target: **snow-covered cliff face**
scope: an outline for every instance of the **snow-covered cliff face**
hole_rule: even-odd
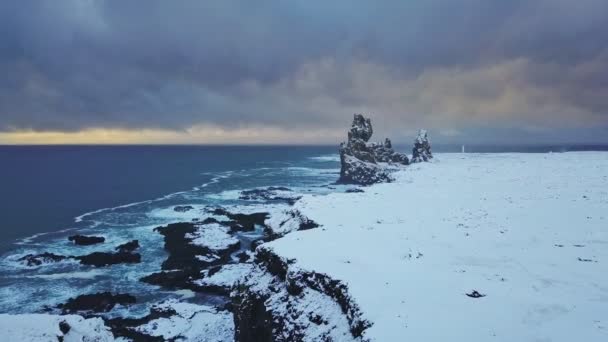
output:
[[[411,162],[414,163],[420,162],[424,162],[428,161],[433,158],[429,141],[427,131],[423,129],[420,129],[418,134],[415,140],[413,150],[413,154]]]
[[[351,298],[346,285],[323,274],[301,270],[289,260],[283,259],[274,253],[272,249],[261,246],[256,250],[255,266],[245,279],[233,289],[232,298],[235,327],[235,341],[240,342],[320,341],[363,341],[362,334],[371,324],[362,317],[358,306]]]
[[[409,161],[406,155],[394,151],[390,140],[386,139],[384,143],[369,143],[373,130],[370,119],[360,114],[355,114],[351,127],[348,133],[348,141],[340,145],[340,155],[341,163],[340,182],[345,183],[352,183],[366,185],[382,182],[387,182],[391,180],[390,171],[377,163],[389,163],[394,164],[407,165]]]

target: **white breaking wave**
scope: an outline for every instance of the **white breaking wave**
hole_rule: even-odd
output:
[[[341,160],[340,159],[339,155],[335,154],[330,154],[332,155],[324,155],[312,157],[309,157],[310,161],[311,160],[322,162],[338,162]]]
[[[226,171],[210,179],[210,181],[199,186],[194,187],[190,190],[176,192],[154,199],[130,203],[114,207],[108,207],[85,213],[75,218],[76,223],[82,222],[86,217],[96,214],[108,211],[114,211],[114,210],[127,208],[142,204],[147,204],[171,198],[175,196],[182,195],[188,193],[192,191],[199,191],[204,188],[208,187],[209,185],[218,183],[222,179],[229,178],[233,173],[233,171]]]
[[[71,272],[48,274],[41,274],[37,275],[25,276],[27,278],[35,278],[47,280],[68,279],[93,279],[105,273],[101,270],[95,269],[90,271],[84,272]]]

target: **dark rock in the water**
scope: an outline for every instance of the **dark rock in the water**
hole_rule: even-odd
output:
[[[76,245],[83,245],[83,246],[96,244],[105,242],[105,237],[94,236],[74,235],[68,238],[69,241],[73,241]]]
[[[184,205],[182,206],[175,206],[173,209],[174,211],[179,212],[186,212],[194,209],[194,207],[190,205]]]
[[[357,188],[350,188],[352,189],[348,189],[344,192],[349,193],[363,193],[364,191],[364,190]]]
[[[426,162],[433,158],[432,152],[431,151],[431,147],[428,138],[426,130],[421,129],[419,132],[414,144],[413,150],[412,163],[422,162]]]
[[[122,252],[115,253],[107,252],[95,252],[87,255],[77,256],[73,258],[79,260],[81,264],[94,266],[99,267],[117,264],[126,263],[141,263],[141,255],[136,253]]]
[[[351,128],[348,134],[348,142],[340,144],[340,151],[341,169],[339,182],[344,183],[352,183],[366,185],[381,182],[386,182],[391,181],[390,173],[386,168],[378,165],[379,162],[406,165],[410,163],[406,155],[394,151],[390,140],[386,139],[384,143],[368,143],[373,133],[371,122],[369,118],[365,118],[360,114],[355,114]]]
[[[24,261],[27,266],[39,266],[45,263],[49,263],[62,261],[66,259],[71,258],[70,257],[59,255],[51,253],[46,252],[44,253],[35,255],[31,254],[26,255],[18,259],[18,261]]]
[[[239,231],[251,231],[255,230],[256,225],[264,226],[264,221],[269,217],[269,213],[265,212],[260,212],[249,214],[236,213],[232,213],[222,208],[217,208],[213,210],[212,209],[211,214],[219,216],[225,216],[236,223],[236,225],[229,224],[232,232]],[[220,222],[220,224],[226,224],[226,222]]]
[[[63,314],[68,314],[75,313],[79,311],[100,312],[107,312],[113,309],[115,305],[127,305],[136,303],[136,299],[134,296],[127,294],[118,294],[114,295],[109,292],[105,292],[101,293],[91,294],[85,295],[81,295],[75,298],[71,298],[64,304],[57,305],[62,310]]]
[[[259,189],[245,190],[240,193],[239,199],[244,200],[267,201],[275,201],[286,202],[292,206],[301,196],[293,194],[291,189],[284,187],[267,187],[269,188]]]
[[[133,240],[126,243],[119,245],[114,249],[120,252],[131,252],[140,247],[138,240]]]
[[[182,222],[160,227],[154,229],[164,236],[165,243],[164,247],[169,253],[169,257],[162,263],[162,270],[184,270],[189,275],[193,272],[198,272],[204,268],[228,262],[230,259],[230,254],[239,249],[240,245],[239,241],[224,248],[219,250],[213,250],[205,246],[192,243],[193,237],[199,229],[205,229],[204,225],[187,222]],[[158,275],[162,277],[168,276],[172,277],[181,275],[177,274],[172,274]]]
[[[192,239],[185,236],[193,234],[199,229],[196,224],[183,222],[185,223],[176,223],[161,227],[155,228],[155,230],[164,236],[164,247],[169,253],[169,257],[163,262],[162,269],[167,270],[207,267],[207,263],[199,262],[196,255],[205,255],[213,253],[209,249],[202,246],[192,244]]]
[[[473,298],[479,298],[484,297],[487,295],[479,293],[479,292],[475,290],[470,293],[466,293],[467,296]]]
[[[65,335],[66,334],[71,330],[71,326],[65,321],[61,321],[59,324],[59,328],[61,332]]]
[[[150,284],[160,286],[167,289],[189,289],[195,291],[199,290],[197,286],[193,284],[193,281],[200,278],[200,268],[187,268],[189,269],[184,269],[168,271],[163,271],[151,274],[140,279],[140,281]]]

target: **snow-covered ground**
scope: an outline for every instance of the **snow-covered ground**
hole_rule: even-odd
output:
[[[114,341],[113,335],[105,326],[102,318],[94,318],[86,319],[77,315],[68,315],[60,316],[56,315],[38,314],[10,315],[0,314],[0,339],[3,341],[25,341],[48,342],[54,342],[58,341],[71,342],[81,341],[86,342],[97,342]]]
[[[543,154],[439,154],[433,163],[416,164],[397,174],[395,183],[374,185],[365,189],[364,193],[337,193],[326,196],[306,196],[293,207],[323,227],[296,232],[264,245],[284,258],[295,259],[295,267],[323,273],[348,284],[349,292],[373,326],[365,331],[364,337],[376,341],[608,341],[608,153],[582,152]],[[466,296],[476,290],[486,297],[474,298]]]

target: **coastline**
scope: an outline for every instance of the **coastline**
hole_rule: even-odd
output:
[[[195,339],[210,331],[223,331],[215,337],[219,341],[235,332],[239,342],[267,340],[262,332],[284,332],[274,340],[392,341],[397,340],[533,340],[537,339],[603,341],[608,335],[608,295],[605,263],[608,258],[607,244],[608,200],[608,152],[573,152],[569,153],[438,154],[433,162],[412,164],[394,174],[394,181],[359,188],[362,192],[334,192],[327,194],[304,194],[291,206],[272,211],[264,223],[271,241],[258,245],[251,261],[205,273],[195,284],[207,290],[230,292],[232,306],[227,311],[172,301],[158,305],[163,310],[176,311],[176,315],[164,317],[153,309],[145,322],[134,330],[162,338],[188,336]],[[70,319],[73,331],[62,336],[56,323],[66,316],[44,315],[45,323],[36,332],[66,337],[65,342],[90,328],[90,333],[107,336],[108,322]],[[0,315],[0,327],[10,323],[16,318],[35,319],[35,315]],[[466,296],[476,290],[485,297],[473,298]],[[226,312],[234,313],[234,326],[226,317]],[[178,215],[190,218],[195,212],[185,212]],[[13,336],[19,339],[21,331],[17,326]],[[149,330],[159,323],[160,329]]]
[[[396,182],[372,185],[360,193],[305,196],[293,207],[320,225],[317,229],[294,232],[263,246],[283,260],[289,260],[291,268],[322,273],[346,285],[363,318],[373,324],[362,333],[362,340],[385,341],[408,340],[501,340],[604,341],[608,336],[608,296],[606,270],[608,235],[608,192],[608,153],[594,152],[544,154],[439,154],[437,162],[415,164],[395,174]],[[472,298],[465,294],[477,291],[486,297]]]

